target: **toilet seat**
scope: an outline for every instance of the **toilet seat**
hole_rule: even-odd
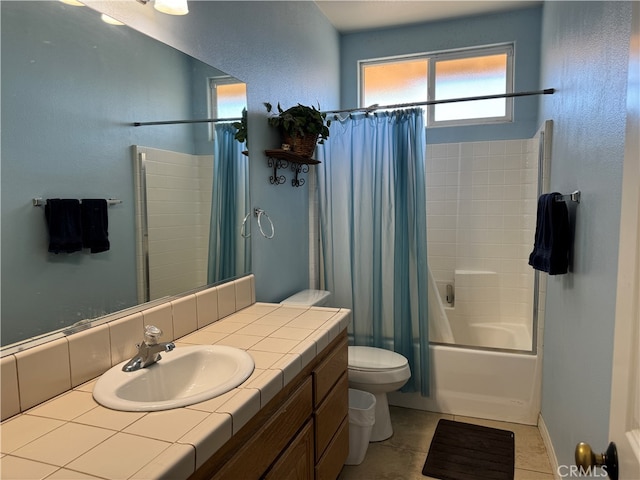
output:
[[[403,369],[408,366],[408,360],[403,356],[395,352],[375,347],[359,346],[348,346],[348,368],[354,370],[376,372]]]

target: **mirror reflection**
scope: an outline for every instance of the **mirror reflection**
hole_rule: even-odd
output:
[[[1,338],[3,347],[136,305],[147,300],[177,294],[250,271],[249,241],[240,235],[241,222],[248,209],[248,157],[242,154],[243,145],[233,139],[234,128],[228,123],[187,123],[134,127],[134,122],[162,120],[240,117],[245,98],[243,83],[220,71],[125,26],[108,25],[91,8],[70,6],[59,2],[1,2],[2,66],[2,186]],[[54,199],[119,199],[107,208],[109,250],[96,253],[87,248],[71,253],[49,253],[49,233],[44,206],[33,207],[33,198]],[[240,86],[241,93],[221,98],[222,85]],[[220,254],[227,251],[233,263],[220,269]],[[148,172],[140,172],[141,156],[154,163]]]

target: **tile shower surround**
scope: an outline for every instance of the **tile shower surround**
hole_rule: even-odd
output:
[[[349,324],[351,314],[347,309],[295,307],[255,303],[254,277],[251,275],[31,349],[2,358],[1,397],[2,414],[0,454],[1,478],[93,479],[150,478],[185,479],[219,448],[290,381]],[[135,343],[141,340],[144,324],[155,324],[164,331],[163,340],[175,340],[177,346],[218,343],[248,350],[255,360],[256,368],[250,378],[238,388],[216,398],[183,408],[157,412],[125,412],[108,409],[96,403],[92,396],[95,379],[105,371],[135,354]]]
[[[139,146],[138,151],[146,154],[145,162],[146,168],[145,181],[141,182],[141,174],[136,161],[135,179],[136,187],[136,221],[137,235],[142,235],[143,213],[146,209],[148,232],[148,254],[151,300],[161,298],[174,292],[189,291],[207,283],[207,273],[211,208],[213,168],[213,155],[193,155]],[[141,296],[145,289],[142,281],[146,256],[139,240],[136,255],[138,275],[137,290]],[[146,202],[141,198],[142,184],[146,184]],[[140,304],[145,300],[139,297]]]
[[[441,293],[448,283],[454,283],[454,270],[496,271],[498,287],[483,297],[484,301],[499,304],[500,316],[505,322],[531,324],[533,273],[527,262],[534,240],[537,202],[537,177],[538,173],[537,138],[533,139],[439,144],[428,145],[426,167],[427,175],[428,256],[431,268]]]

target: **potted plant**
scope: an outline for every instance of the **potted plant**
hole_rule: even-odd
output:
[[[243,108],[242,113],[241,120],[237,122],[231,123],[237,130],[234,136],[235,139],[241,143],[246,143],[248,148],[248,141],[247,118],[247,112],[246,108]]]
[[[326,114],[312,106],[311,107],[299,104],[284,111],[278,102],[277,109],[279,114],[268,117],[268,121],[270,125],[279,128],[283,136],[283,143],[289,145],[292,152],[308,158],[313,154],[317,143],[321,143],[329,137],[329,127],[332,121],[326,119]],[[272,110],[272,105],[266,101],[264,104],[269,114]]]

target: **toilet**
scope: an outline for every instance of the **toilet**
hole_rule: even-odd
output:
[[[348,367],[349,387],[371,393],[376,397],[375,412],[375,420],[370,441],[374,442],[388,439],[393,434],[387,397],[387,393],[397,390],[403,387],[412,374],[407,359],[402,355],[392,351],[375,347],[361,346],[348,346]]]
[[[400,389],[412,375],[406,358],[400,354],[389,350],[374,347],[362,346],[348,346],[348,373],[349,387],[353,389],[362,390],[373,394],[376,398],[375,409],[375,423],[372,430],[370,441],[382,441],[392,436],[393,432],[391,422],[387,397],[387,393]],[[298,292],[279,303],[283,305],[298,306],[319,306],[328,305],[331,295],[329,291],[308,289]]]
[[[326,306],[332,294],[328,291],[322,290],[306,289],[308,290],[302,290],[280,302],[282,305],[299,306]]]

